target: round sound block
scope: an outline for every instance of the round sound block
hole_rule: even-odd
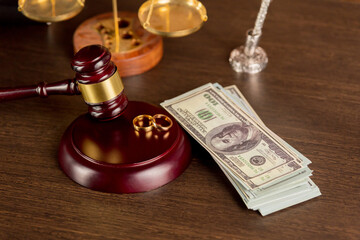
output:
[[[162,57],[163,53],[163,45],[162,38],[143,29],[139,21],[136,13],[128,12],[119,12],[119,18],[118,22],[119,30],[119,51],[115,52],[115,33],[114,22],[112,13],[104,13],[91,18],[82,23],[76,30],[73,37],[74,50],[77,52],[82,48],[89,45],[98,44],[105,46],[111,52],[112,60],[116,65],[120,75],[125,76],[137,75],[149,70],[158,64]]]
[[[146,103],[130,101],[123,114],[119,117],[110,121],[100,121],[92,118],[89,114],[81,115],[70,125],[64,134],[61,141],[58,154],[60,167],[70,178],[79,184],[91,189],[105,192],[124,193],[144,192],[155,189],[164,185],[178,177],[187,167],[191,159],[191,150],[189,140],[177,122],[162,109]],[[133,126],[133,120],[137,115],[146,114],[153,116],[160,113],[169,116],[173,122],[173,126],[167,131],[159,131],[155,129],[148,132],[135,130]]]

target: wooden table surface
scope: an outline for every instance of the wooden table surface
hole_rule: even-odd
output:
[[[268,127],[314,162],[310,166],[314,173],[312,178],[322,191],[322,196],[264,217],[246,207],[237,193],[207,152],[193,140],[192,145],[192,162],[186,171],[174,181],[154,191],[135,194],[112,194],[93,191],[74,183],[60,170],[57,160],[57,151],[61,136],[70,123],[88,109],[79,96],[52,96],[47,99],[37,98],[0,103],[0,239],[360,239],[360,82],[360,1],[310,0],[277,0],[272,2],[264,27],[260,44],[268,53],[269,63],[263,72],[254,75],[236,74],[231,68],[227,60],[232,49],[244,43],[246,29],[252,28],[260,5],[260,1],[241,0],[203,1],[208,11],[209,20],[200,31],[188,37],[164,40],[164,56],[159,65],[144,74],[123,79],[127,98],[156,104],[209,82],[218,82],[224,86],[236,84]],[[89,0],[81,13],[73,19],[48,26],[17,17],[2,21],[0,25],[0,87],[12,87],[32,84],[42,81],[53,82],[75,76],[69,65],[72,54],[72,34],[80,23],[97,14],[111,11],[111,1]],[[120,10],[136,11],[143,1],[118,1]]]

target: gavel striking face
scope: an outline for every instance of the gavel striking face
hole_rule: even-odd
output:
[[[106,48],[100,45],[90,45],[79,50],[72,59],[71,65],[76,74],[75,79],[62,81],[50,84],[41,83],[36,86],[15,88],[11,89],[0,89],[0,102],[8,100],[36,96],[46,97],[49,95],[69,95],[82,94],[84,101],[87,103],[89,112],[92,117],[102,120],[109,120],[120,116],[126,107],[128,103],[127,97],[123,93],[124,87],[115,65],[111,60],[111,54]]]

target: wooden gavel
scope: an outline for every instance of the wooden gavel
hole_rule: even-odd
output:
[[[76,73],[75,78],[49,84],[41,83],[36,86],[7,89],[0,89],[0,101],[36,96],[45,97],[56,94],[69,95],[81,94],[88,107],[89,114],[81,114],[66,129],[60,141],[58,153],[59,166],[68,177],[80,185],[98,191],[118,193],[129,193],[150,191],[166,184],[178,177],[187,167],[191,160],[191,148],[189,139],[176,121],[163,109],[145,102],[135,101],[129,101],[124,94],[124,87],[116,67],[111,60],[111,54],[105,47],[98,45],[92,45],[80,49],[73,58],[71,64],[73,69]],[[149,126],[143,126],[146,122],[146,116],[150,116],[153,122],[149,122]],[[94,118],[103,121],[93,121]],[[165,124],[160,123],[165,120]]]
[[[37,96],[46,97],[49,95],[77,95],[81,94],[88,107],[88,111],[92,117],[102,120],[111,120],[121,115],[128,103],[128,98],[123,94],[124,87],[116,67],[111,60],[111,54],[108,49],[100,45],[90,45],[79,50],[72,59],[71,65],[76,74],[75,78],[48,84],[43,81],[36,86],[30,86],[14,88],[0,88],[0,102],[10,100]]]

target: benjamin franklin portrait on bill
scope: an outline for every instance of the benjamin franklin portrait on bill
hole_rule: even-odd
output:
[[[217,127],[211,130],[205,137],[206,144],[210,147],[213,151],[229,155],[234,155],[242,153],[249,151],[255,147],[260,143],[261,139],[261,132],[252,125],[248,125],[244,123],[236,122],[235,123],[225,124]]]

